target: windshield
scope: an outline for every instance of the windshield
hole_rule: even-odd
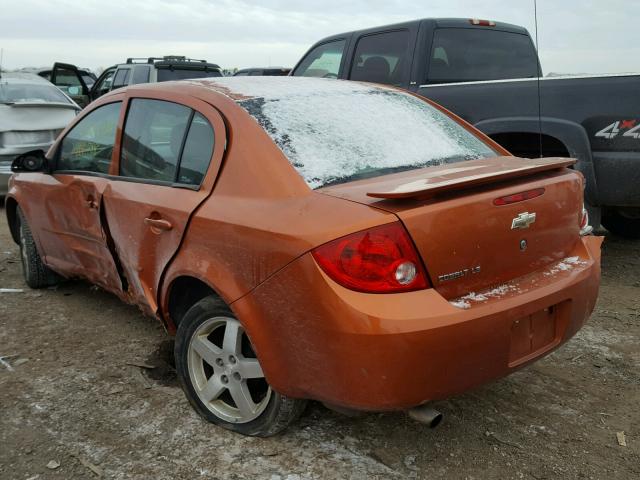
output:
[[[212,69],[208,70],[184,69],[157,68],[157,78],[158,82],[197,78],[220,77],[223,75],[217,70]]]
[[[71,103],[68,99],[59,89],[52,85],[23,83],[0,83],[0,103],[13,103],[28,102],[51,103]]]
[[[388,174],[403,170],[447,164],[497,155],[485,143],[447,116],[426,102],[412,95],[392,89],[353,82],[311,78],[263,77],[259,80],[246,77],[231,77],[215,81],[234,93],[253,98],[237,102],[257,120],[283,152],[311,188]]]

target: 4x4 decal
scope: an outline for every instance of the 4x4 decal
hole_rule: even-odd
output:
[[[594,137],[601,137],[609,139],[612,139],[620,135],[624,137],[629,137],[637,139],[640,137],[640,122],[634,118],[630,120],[619,120],[614,122],[595,133]]]

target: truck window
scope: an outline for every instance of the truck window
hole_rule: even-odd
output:
[[[363,37],[358,41],[349,79],[386,84],[399,85],[403,82],[403,70],[407,61],[407,56],[409,33],[407,30],[388,32]]]
[[[317,77],[330,78],[337,78],[345,47],[346,41],[344,39],[325,43],[314,48],[301,62],[293,74],[295,76]]]
[[[530,37],[523,34],[485,29],[444,28],[435,30],[426,81],[430,84],[522,78],[533,78],[538,76],[538,63],[536,51]]]

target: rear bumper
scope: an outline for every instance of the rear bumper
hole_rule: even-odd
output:
[[[572,337],[582,326],[594,308],[600,280],[600,237],[583,237],[571,253],[580,259],[568,269],[545,269],[514,280],[504,295],[470,303],[467,309],[457,308],[432,289],[415,292],[385,295],[365,294],[347,290],[327,278],[309,255],[302,256],[231,306],[249,332],[268,380],[277,391],[289,396],[314,399],[351,408],[370,410],[406,409],[432,400],[448,397],[501,377],[545,355]]]

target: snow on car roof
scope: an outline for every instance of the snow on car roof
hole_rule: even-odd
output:
[[[409,94],[390,87],[342,80],[295,77],[227,77],[189,81],[227,95],[234,100],[259,122],[312,189],[333,183],[374,176],[404,169],[438,165],[496,155],[487,145],[450,118],[426,102]]]

